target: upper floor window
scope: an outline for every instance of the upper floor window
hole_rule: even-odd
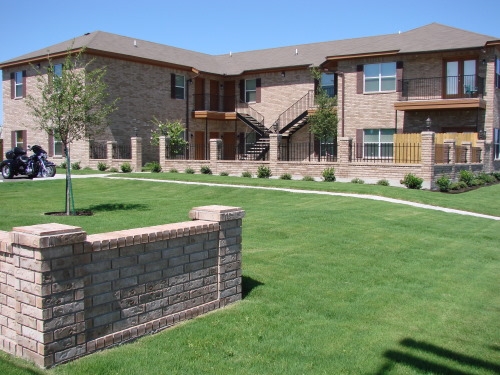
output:
[[[249,79],[245,80],[245,102],[256,102],[257,83],[257,79]]]
[[[497,56],[495,64],[496,68],[495,81],[495,86],[496,88],[500,88],[500,58],[498,57]]]
[[[11,72],[11,98],[13,99],[22,98],[26,96],[26,71],[19,71],[15,72]]]
[[[334,97],[335,95],[335,74],[333,73],[321,73],[321,86],[328,96],[329,97]]]
[[[364,65],[364,93],[376,92],[396,91],[396,62],[389,62],[391,63],[386,63],[368,64]]]
[[[496,128],[494,130],[494,137],[493,141],[494,145],[494,158],[496,159],[500,159],[500,129]]]
[[[172,72],[171,77],[171,98],[176,99],[185,99],[185,86],[186,82],[185,80],[185,76],[181,75],[173,74]]]
[[[455,96],[460,97],[469,96],[467,97],[475,96],[478,91],[476,80],[476,60],[454,60],[450,61],[446,61],[445,67],[446,81],[446,96],[451,97]]]
[[[53,67],[53,74],[58,77],[62,77],[63,68],[63,64],[55,64]]]

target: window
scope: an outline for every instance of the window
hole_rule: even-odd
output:
[[[63,147],[61,139],[57,136],[54,136],[53,144],[54,150],[54,156],[63,156]]]
[[[328,97],[334,97],[335,95],[335,75],[332,73],[321,73],[321,86],[323,90],[327,93]]]
[[[395,61],[390,63],[370,64],[364,65],[364,93],[375,92],[381,92],[396,91],[396,65]]]
[[[24,71],[19,71],[12,74],[14,75],[13,79],[13,83],[14,87],[13,92],[13,98],[22,98],[24,95],[25,75]]]
[[[18,130],[20,131],[14,131],[12,134],[12,139],[13,147],[16,147],[25,148],[25,141],[26,131]]]
[[[320,155],[326,157],[327,161],[328,160],[332,159],[337,156],[336,147],[337,142],[336,138],[332,136],[320,141]]]
[[[496,160],[500,159],[500,129],[496,128],[494,130],[494,157]]]
[[[257,79],[247,79],[249,80],[245,80],[245,102],[256,102],[257,83]]]
[[[496,58],[495,67],[496,71],[495,78],[495,87],[500,89],[500,58],[498,57]]]
[[[173,73],[171,75],[171,98],[174,99],[185,99],[185,82],[186,84],[185,77],[182,75],[177,75]]]
[[[393,158],[393,136],[395,133],[395,129],[365,129],[364,132],[363,157],[368,158]]]
[[[63,65],[64,64],[55,64],[53,67],[53,72],[54,76],[61,77],[62,77]]]
[[[445,68],[446,72],[446,96],[464,97],[465,96],[471,97],[477,94],[478,90],[476,82],[476,60],[458,60],[454,61],[446,61]]]

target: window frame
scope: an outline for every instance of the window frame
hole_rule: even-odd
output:
[[[363,129],[363,159],[394,159],[394,134],[396,133],[395,129],[387,128],[378,128],[376,129]],[[391,142],[388,142],[382,139],[382,132],[390,132],[392,136]],[[368,135],[375,135],[373,134],[367,134],[367,132],[377,132],[377,141],[366,141]],[[375,149],[377,154],[375,156],[374,154]]]
[[[498,89],[500,89],[500,57],[498,56],[496,56],[495,61],[495,87]]]
[[[254,79],[245,79],[245,103],[256,103],[257,101],[257,78],[252,78]],[[254,87],[253,89],[249,89],[248,86],[248,82],[250,81],[254,81]],[[251,95],[249,94],[253,93],[253,100],[249,100],[251,99],[249,95]]]
[[[14,88],[14,99],[19,99],[24,97],[24,87],[25,81],[24,76],[25,78],[25,73],[22,72],[24,71],[17,71],[15,72],[14,73],[14,84],[13,82]],[[20,91],[20,95],[18,95],[18,90]]]
[[[175,80],[174,84],[175,94],[175,99],[177,99],[184,100],[185,98],[186,76],[182,75],[175,74]],[[178,85],[178,78],[182,78],[182,86]]]
[[[336,92],[335,88],[336,78],[335,73],[327,72],[329,73],[323,72],[321,73],[320,86],[324,91],[325,91],[328,96],[332,98],[336,96]],[[324,84],[326,83],[325,78],[331,76],[331,84]]]
[[[363,65],[363,93],[367,94],[376,93],[397,92],[397,62],[388,62],[368,64]],[[373,76],[367,76],[366,72],[368,66],[378,66],[378,74]],[[389,65],[393,65],[394,69],[393,68],[394,74],[388,75],[383,75],[383,66],[387,66]],[[383,82],[388,79],[390,79],[394,82],[393,87],[389,90],[383,90]],[[367,90],[367,80],[369,81],[378,82],[378,90]]]
[[[500,129],[498,128],[494,128],[493,140],[494,148],[494,158],[495,160],[499,160],[500,158]]]

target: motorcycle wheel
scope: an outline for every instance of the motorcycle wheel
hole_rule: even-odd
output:
[[[13,177],[13,172],[12,168],[10,164],[5,164],[2,168],[2,175],[4,179],[12,179]]]
[[[45,166],[45,169],[41,171],[42,177],[54,177],[56,173],[56,167],[54,166]]]

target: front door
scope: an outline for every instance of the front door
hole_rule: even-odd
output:
[[[445,66],[446,73],[445,88],[445,98],[452,98],[476,97],[478,90],[476,80],[476,60],[456,60],[454,61],[446,61]]]
[[[205,100],[205,79],[197,77],[195,80],[195,111],[199,111],[204,110],[206,109],[204,104]]]
[[[224,112],[234,112],[235,110],[235,81],[225,81],[224,84]]]
[[[205,158],[205,132],[201,131],[195,131],[195,159],[198,160],[204,160]]]
[[[236,134],[233,132],[224,132],[223,135],[223,159],[226,160],[235,160],[236,152]]]
[[[219,106],[219,98],[220,94],[219,87],[219,82],[214,80],[210,80],[210,111],[220,111]]]

